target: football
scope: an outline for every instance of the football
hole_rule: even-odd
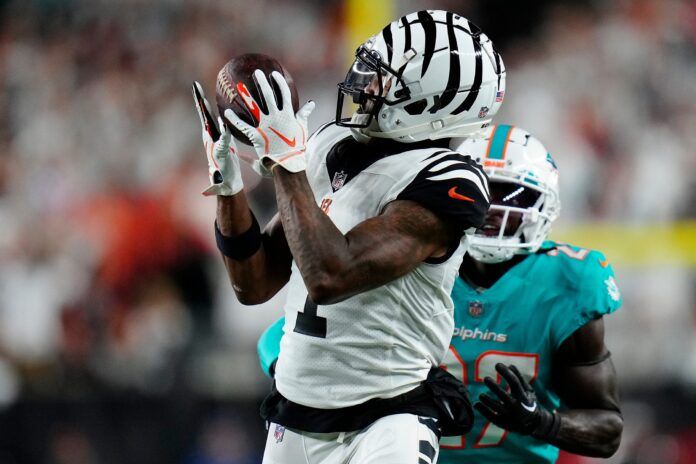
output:
[[[216,102],[219,113],[231,129],[233,136],[244,144],[251,145],[250,141],[242,132],[237,129],[224,116],[224,111],[231,108],[243,121],[255,127],[259,124],[252,112],[244,103],[239,94],[245,86],[253,98],[259,105],[262,111],[267,112],[266,103],[261,96],[253,75],[254,71],[258,69],[263,71],[272,87],[274,92],[277,104],[282,108],[280,100],[280,92],[276,83],[271,77],[272,71],[279,71],[285,78],[291,91],[293,109],[295,113],[299,108],[299,100],[297,90],[292,77],[282,64],[277,60],[267,55],[255,53],[248,53],[236,57],[227,62],[218,73],[216,83]]]

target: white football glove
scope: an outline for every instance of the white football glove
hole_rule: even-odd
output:
[[[225,110],[225,117],[247,136],[252,143],[259,158],[252,166],[262,176],[272,175],[271,170],[275,165],[279,165],[290,172],[294,173],[306,170],[306,159],[307,121],[315,106],[314,101],[309,101],[294,115],[293,110],[291,93],[286,81],[282,74],[276,71],[272,72],[271,76],[277,84],[280,91],[282,103],[282,111],[278,108],[273,91],[264,73],[260,70],[255,70],[254,76],[260,91],[267,106],[268,114],[264,113],[248,92],[239,92],[240,96],[251,112],[258,115],[258,127],[254,127],[244,122],[231,109]]]
[[[194,81],[192,87],[195,104],[202,125],[202,138],[208,161],[209,178],[211,185],[202,192],[206,196],[214,195],[229,196],[236,194],[243,189],[243,185],[236,145],[229,129],[218,116],[219,129],[214,121],[209,104],[199,83]]]

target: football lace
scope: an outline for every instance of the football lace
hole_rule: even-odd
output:
[[[236,96],[236,92],[229,79],[228,78],[224,68],[223,67],[218,74],[216,83],[218,91],[223,94],[227,97],[231,104]]]

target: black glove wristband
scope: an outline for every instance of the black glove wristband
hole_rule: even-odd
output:
[[[555,411],[551,412],[544,410],[540,416],[540,422],[537,428],[531,435],[536,438],[546,442],[548,442],[556,437],[561,424],[561,416]]]
[[[259,224],[252,213],[252,225],[248,230],[239,235],[233,237],[229,237],[222,234],[219,229],[216,220],[214,225],[216,241],[217,246],[223,255],[236,261],[241,261],[247,259],[253,255],[261,248],[262,242],[262,237]]]

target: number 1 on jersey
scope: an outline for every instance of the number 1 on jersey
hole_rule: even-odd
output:
[[[302,313],[298,311],[294,332],[314,337],[322,338],[326,338],[327,330],[327,319],[317,315],[317,305],[307,296]]]

